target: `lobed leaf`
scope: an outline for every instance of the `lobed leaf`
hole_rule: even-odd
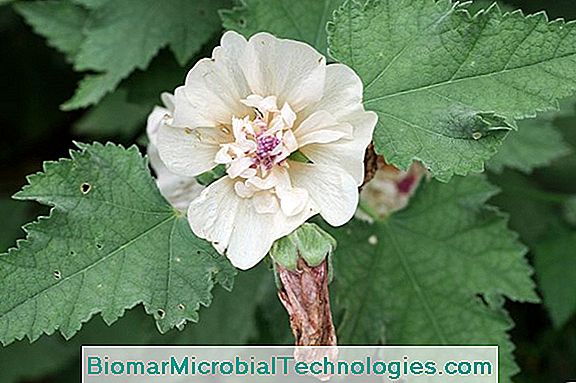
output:
[[[111,324],[124,314],[125,310],[142,303],[148,313],[155,316],[160,331],[164,332],[176,326],[181,327],[188,321],[198,321],[198,307],[210,305],[212,285],[219,283],[230,289],[235,270],[226,259],[215,252],[211,245],[193,235],[184,216],[173,210],[160,194],[147,168],[147,163],[134,147],[127,149],[113,145],[80,145],[82,151],[71,151],[72,159],[44,163],[44,172],[29,177],[29,184],[14,196],[18,199],[33,200],[53,207],[50,215],[26,226],[27,240],[19,241],[17,247],[0,256],[0,341],[5,344],[26,336],[33,341],[44,333],[51,334],[57,329],[67,338],[72,337],[91,316],[100,312],[106,323]]]
[[[483,204],[498,191],[482,177],[455,178],[448,184],[433,182],[421,186],[408,208],[397,213],[384,222],[369,224],[356,221],[334,232],[339,244],[334,257],[336,307],[342,311],[342,319],[338,329],[340,341],[344,343],[374,343],[439,345],[462,344],[499,344],[501,356],[501,371],[500,382],[510,382],[510,376],[518,371],[512,356],[513,347],[506,332],[513,326],[502,306],[504,297],[517,301],[538,302],[530,276],[532,272],[524,256],[526,249],[518,242],[515,234],[506,228],[507,219],[495,209]]]
[[[84,36],[83,31],[89,16],[88,11],[82,7],[67,1],[58,1],[48,0],[46,1],[20,2],[15,5],[15,9],[25,18],[26,22],[34,28],[35,32],[47,38],[48,44],[65,54],[68,60],[72,62],[84,40]]]
[[[147,68],[151,60],[162,48],[169,46],[181,66],[185,65],[216,32],[221,28],[217,10],[228,5],[229,0],[168,0],[160,2],[153,0],[124,0],[120,1],[100,0],[70,0],[54,1],[50,0],[21,3],[17,5],[17,9],[35,29],[40,34],[46,37],[50,44],[65,53],[78,72],[96,72],[87,75],[81,82],[74,96],[62,106],[65,111],[89,106],[98,102],[108,93],[114,90],[118,84],[135,70]]]
[[[563,327],[576,313],[576,231],[562,225],[555,227],[554,233],[534,247],[534,255],[535,268],[543,296],[544,303],[556,327]]]
[[[438,179],[445,181],[455,174],[463,175],[484,170],[484,162],[495,154],[507,131],[507,125],[481,132],[471,123],[453,123],[491,112],[513,126],[514,120],[534,116],[536,112],[557,109],[557,99],[573,94],[576,89],[576,24],[557,20],[550,23],[544,13],[526,16],[519,11],[504,14],[497,5],[471,16],[464,5],[447,0],[371,0],[365,3],[354,0],[348,0],[337,12],[329,28],[329,50],[336,59],[350,66],[360,75],[365,85],[365,106],[379,114],[379,120],[374,137],[376,150],[395,166],[405,169],[415,160],[421,160]]]

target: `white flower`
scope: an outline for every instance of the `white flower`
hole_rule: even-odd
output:
[[[164,124],[171,122],[174,108],[173,95],[167,93],[163,93],[162,98],[165,107],[156,106],[148,118],[147,125],[147,133],[149,141],[147,152],[149,158],[150,164],[157,176],[156,182],[161,193],[175,208],[182,211],[186,211],[191,201],[200,195],[201,192],[204,188],[198,183],[194,177],[181,176],[173,173],[168,169],[159,157],[157,146],[157,137],[160,127]]]
[[[171,172],[189,177],[196,176],[220,164],[226,164],[227,175],[209,186],[190,205],[187,217],[195,235],[208,240],[238,268],[248,269],[265,257],[274,241],[289,234],[317,212],[331,225],[340,226],[352,218],[358,202],[358,186],[362,183],[364,174],[363,158],[377,120],[375,113],[365,111],[362,104],[362,82],[348,66],[337,64],[326,65],[325,58],[306,43],[279,39],[265,33],[256,34],[248,41],[235,32],[226,32],[210,59],[201,59],[188,74],[185,84],[175,90],[173,122],[161,127],[158,142],[160,156]],[[309,162],[294,159],[294,154],[306,156]]]

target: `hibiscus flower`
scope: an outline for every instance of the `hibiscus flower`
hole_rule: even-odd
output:
[[[341,226],[353,217],[358,201],[358,186],[363,182],[364,170],[363,158],[377,120],[376,114],[364,110],[362,99],[363,87],[360,78],[347,66],[340,64],[326,64],[326,58],[309,45],[295,41],[280,39],[266,33],[256,34],[248,40],[234,32],[226,32],[211,58],[201,60],[189,71],[184,85],[175,90],[173,117],[159,128],[157,143],[160,157],[170,171],[181,176],[195,177],[220,165],[226,166],[226,175],[203,190],[199,197],[192,200],[188,209],[188,219],[193,233],[209,241],[239,269],[248,269],[265,257],[275,240],[287,235],[318,213],[332,226]]]

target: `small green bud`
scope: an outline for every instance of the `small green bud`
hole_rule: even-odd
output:
[[[298,257],[302,257],[310,267],[314,267],[319,265],[335,250],[337,243],[335,239],[315,224],[305,223],[289,235],[278,240],[274,244],[270,252],[270,255],[274,261],[289,270],[296,270]]]

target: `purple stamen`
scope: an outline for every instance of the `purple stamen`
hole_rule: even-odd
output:
[[[280,140],[273,136],[261,136],[257,138],[257,153],[256,153],[258,157],[264,157],[269,155],[269,153],[273,151],[280,142]]]
[[[274,155],[271,155],[271,152],[280,144],[280,140],[273,136],[268,136],[262,135],[257,138],[257,145],[256,156],[258,161],[268,170],[272,168],[274,164]]]

